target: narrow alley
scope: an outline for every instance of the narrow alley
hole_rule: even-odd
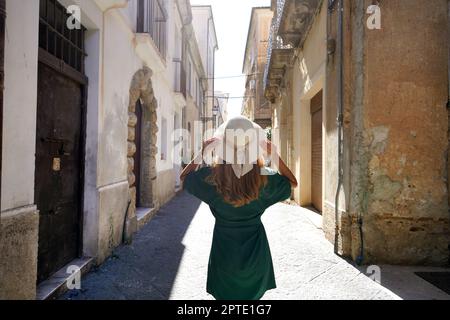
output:
[[[214,221],[208,206],[186,193],[182,193],[159,211],[156,217],[139,232],[131,245],[120,246],[104,264],[84,277],[81,282],[81,290],[68,291],[61,299],[74,300],[99,299],[146,299],[208,300],[213,298],[205,292],[208,259]],[[320,215],[301,207],[284,204],[277,204],[269,209],[262,217],[271,246],[277,284],[277,288],[267,292],[263,299],[284,300],[305,299],[450,299],[450,296],[416,276],[413,268],[407,267],[381,266],[381,286],[365,274],[366,267],[359,269],[349,262],[335,255],[332,244],[326,240],[320,227]],[[422,267],[417,269],[421,271],[439,271],[439,268]]]
[[[0,300],[182,300],[255,299],[290,300],[450,300],[450,0],[392,0],[386,1],[326,0],[0,0]],[[261,214],[267,236],[261,226]]]

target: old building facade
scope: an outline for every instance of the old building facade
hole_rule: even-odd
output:
[[[264,72],[266,68],[268,47],[267,48],[273,14],[269,7],[256,7],[252,9],[250,24],[248,31],[246,47],[242,72],[246,75],[245,94],[244,96],[242,114],[259,124],[263,128],[271,127],[272,123],[271,114],[272,116],[270,105],[264,94]]]
[[[214,125],[213,124],[214,129],[218,128],[218,127],[228,120],[228,106],[229,94],[224,92],[216,91],[214,95],[215,102],[213,111]]]
[[[213,118],[214,99],[215,85],[214,87],[215,73],[215,61],[216,51],[219,49],[217,35],[212,8],[210,5],[197,5],[192,6],[193,20],[193,27],[198,40],[201,59],[205,70],[206,77],[201,80],[205,82],[205,91],[203,105],[203,109],[201,116],[203,131],[203,140],[211,137],[213,133],[214,117]]]
[[[83,267],[103,262],[120,243],[131,240],[134,233],[164,204],[175,195],[181,164],[174,161],[174,151],[181,139],[171,136],[176,129],[183,128],[188,100],[181,93],[181,84],[187,80],[180,67],[184,43],[195,48],[196,38],[187,39],[187,31],[191,26],[189,1],[165,0],[98,0],[92,1],[6,0],[5,71],[3,105],[0,259],[0,298],[43,298],[52,292],[53,276],[65,274],[68,265]],[[203,62],[195,56],[197,72],[201,75]],[[206,82],[199,90],[198,96],[202,96],[208,87]]]
[[[265,79],[265,93],[271,104],[273,120],[273,138],[282,155],[293,169],[299,181],[299,187],[294,190],[293,197],[300,205],[313,207],[323,215],[323,229],[326,237],[335,244],[336,252],[362,263],[425,264],[442,265],[448,263],[450,238],[448,198],[448,128],[449,68],[448,1],[381,1],[374,7],[372,1],[273,0],[271,8],[274,13],[269,46],[269,56]]]

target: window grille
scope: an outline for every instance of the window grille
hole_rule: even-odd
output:
[[[65,7],[60,4],[57,0],[40,0],[39,40],[39,47],[54,57],[84,75],[85,44],[84,41],[86,29],[82,26],[78,29],[68,29],[67,22],[70,17]]]
[[[166,39],[167,33],[167,14],[163,4],[161,0],[139,0],[138,5],[138,10],[137,33],[148,33],[152,38],[162,57],[165,59],[167,47],[167,43]]]

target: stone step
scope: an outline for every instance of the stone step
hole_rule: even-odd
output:
[[[73,274],[68,271],[72,268],[78,268],[79,272],[81,272],[80,278],[84,275],[89,272],[92,267],[94,263],[93,259],[89,257],[85,257],[76,259],[69,263],[58,271],[48,279],[40,283],[37,288],[36,300],[49,300],[54,299],[65,293],[68,289],[67,283],[70,278],[73,279]]]

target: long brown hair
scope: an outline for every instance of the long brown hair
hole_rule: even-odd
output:
[[[239,179],[235,175],[232,166],[229,164],[216,164],[213,166],[211,175],[206,178],[208,182],[216,186],[217,192],[223,196],[225,202],[237,207],[245,205],[255,200],[259,197],[260,190],[267,184],[267,176],[261,174],[260,170],[264,165],[263,161],[260,159],[253,165],[253,169]]]

